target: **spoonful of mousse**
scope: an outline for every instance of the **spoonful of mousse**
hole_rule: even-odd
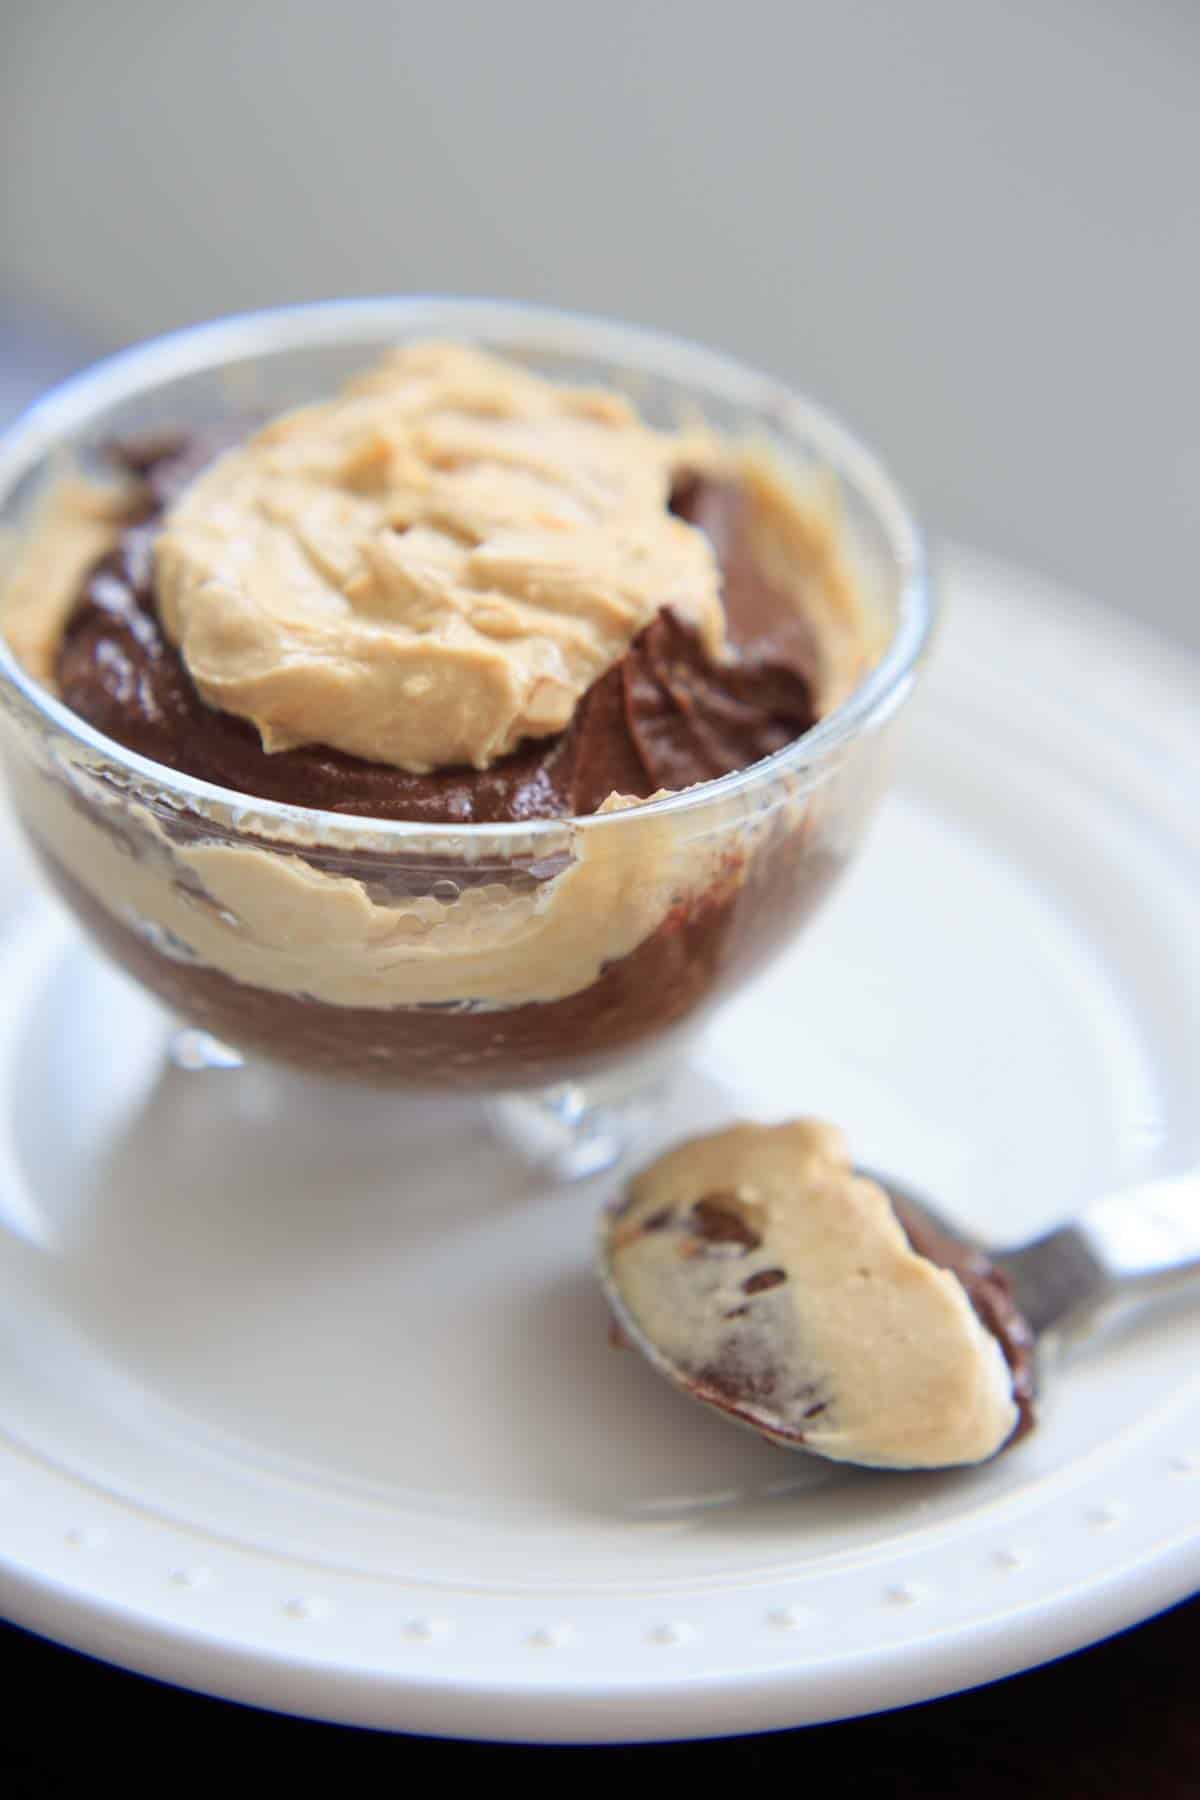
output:
[[[899,1185],[855,1170],[842,1132],[819,1120],[803,1119],[782,1125],[741,1124],[677,1145],[635,1177],[624,1199],[602,1216],[595,1261],[619,1334],[685,1393],[785,1446],[844,1462],[894,1469],[927,1469],[982,1463],[1030,1431],[1050,1351],[1093,1333],[1112,1312],[1200,1280],[1200,1174],[1129,1190],[1096,1203],[1071,1223],[1013,1251],[988,1252]]]

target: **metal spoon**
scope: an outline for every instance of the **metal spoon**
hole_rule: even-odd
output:
[[[1200,1173],[1149,1183],[1105,1197],[1084,1210],[1075,1220],[1012,1250],[993,1251],[961,1231],[922,1198],[892,1178],[862,1170],[887,1191],[897,1206],[965,1249],[976,1251],[1007,1279],[1018,1311],[1033,1333],[1039,1388],[1049,1357],[1094,1336],[1118,1315],[1191,1287],[1200,1293]],[[649,1338],[623,1301],[610,1258],[611,1211],[601,1219],[595,1259],[597,1275],[621,1335],[680,1390],[791,1448],[815,1451],[781,1415],[771,1419],[768,1406],[757,1400],[754,1420],[745,1419],[734,1404],[713,1393],[697,1393],[695,1380]]]

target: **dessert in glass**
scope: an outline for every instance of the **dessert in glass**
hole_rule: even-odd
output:
[[[401,299],[311,306],[221,321],[131,350],[70,381],[15,424],[0,448],[0,516],[11,532],[0,657],[6,767],[15,808],[46,872],[88,933],[207,1044],[346,1080],[486,1095],[511,1135],[550,1148],[560,1174],[587,1173],[621,1151],[626,1109],[668,1073],[716,1005],[791,940],[846,868],[886,777],[892,728],[929,643],[932,609],[919,541],[906,507],[872,456],[826,415],[771,378],[669,337],[556,312],[484,302]]]

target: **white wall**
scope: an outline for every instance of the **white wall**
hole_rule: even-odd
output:
[[[881,446],[936,527],[1039,566],[1200,641],[1200,4],[1195,0],[627,0],[422,0],[0,0],[0,289],[52,300],[111,341],[238,307],[338,293],[432,288],[529,296],[664,324],[737,350],[792,377],[840,410]]]

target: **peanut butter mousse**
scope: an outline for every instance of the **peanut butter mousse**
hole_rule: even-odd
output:
[[[563,730],[587,688],[613,665],[665,606],[694,628],[710,657],[718,658],[724,641],[719,572],[707,538],[670,513],[666,503],[682,443],[645,427],[618,395],[562,388],[471,348],[425,343],[397,351],[330,401],[290,413],[225,455],[188,487],[164,520],[152,551],[159,616],[204,701],[254,722],[268,751],[315,743],[418,773],[461,763],[482,769],[525,739]]]
[[[395,353],[333,400],[286,416],[241,442],[201,431],[116,452],[122,478],[109,489],[72,480],[50,493],[6,584],[4,633],[28,672],[109,739],[149,760],[251,798],[317,809],[311,819],[213,825],[205,801],[160,807],[100,782],[83,796],[50,771],[17,798],[52,875],[104,944],[176,1009],[236,1045],[339,1074],[429,1085],[520,1086],[599,1066],[678,1027],[785,939],[833,881],[871,784],[837,777],[807,799],[785,782],[690,821],[639,811],[636,803],[744,768],[795,739],[854,687],[876,647],[835,510],[819,483],[796,483],[763,454],[731,449],[704,432],[654,433],[615,395],[565,389],[462,346],[416,345]],[[563,820],[562,840],[492,845],[456,831]],[[449,836],[375,846],[371,820],[446,827]],[[351,814],[364,835],[333,845],[318,813]]]
[[[625,1206],[607,1221],[606,1262],[621,1305],[640,1334],[695,1395],[779,1440],[837,1460],[891,1468],[933,1468],[976,1463],[993,1456],[1031,1420],[1031,1334],[1016,1310],[1003,1276],[979,1254],[899,1214],[879,1185],[854,1173],[842,1133],[820,1120],[801,1120],[774,1127],[744,1124],[689,1141],[660,1158],[634,1180]]]

